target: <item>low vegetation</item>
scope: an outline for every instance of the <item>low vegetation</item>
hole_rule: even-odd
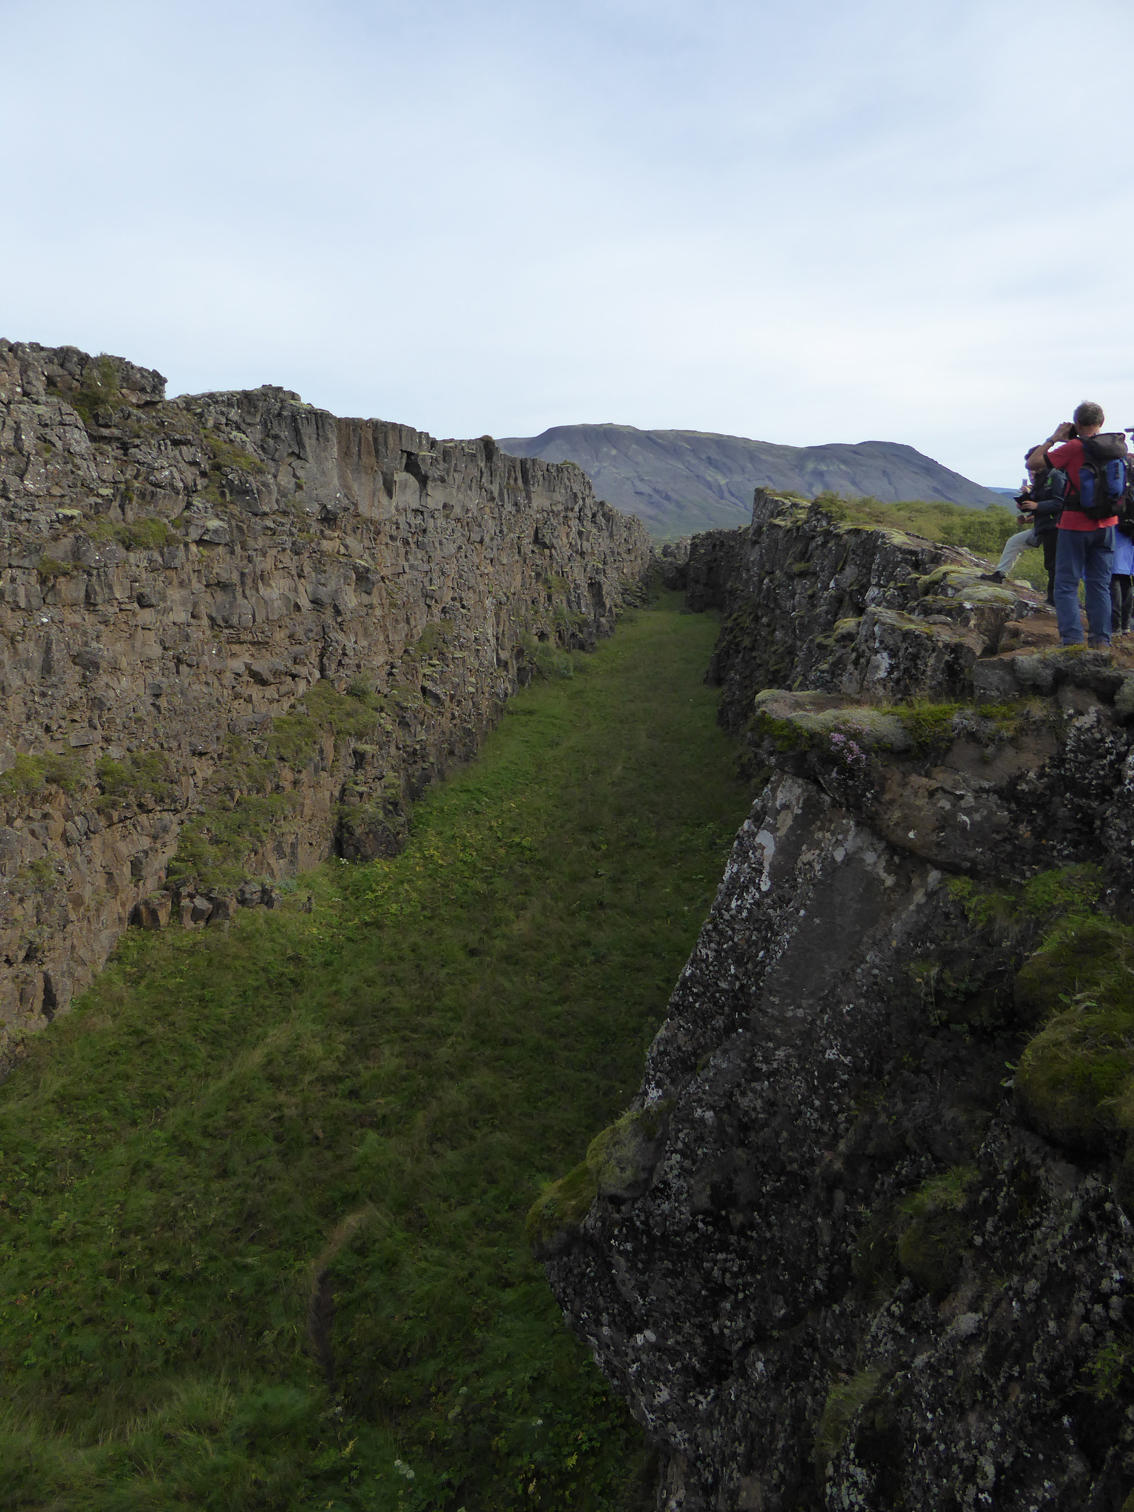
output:
[[[356,741],[378,730],[386,716],[386,701],[361,681],[342,694],[330,680],[319,680],[285,714],[272,719],[265,732],[257,736],[229,734],[202,796],[200,810],[180,828],[177,851],[166,870],[170,880],[184,886],[190,881],[204,889],[232,887],[244,877],[249,859],[287,818],[299,800],[292,788],[281,786],[281,765],[297,775],[315,756],[325,735]]]
[[[80,387],[66,394],[65,399],[76,411],[87,426],[95,423],[96,412],[112,410],[123,403],[120,391],[117,367],[113,359],[106,354],[100,354],[94,361],[88,364],[84,372]]]
[[[946,502],[906,501],[887,503],[871,497],[847,498],[831,493],[821,493],[814,501],[838,521],[852,525],[883,526],[918,535],[940,543],[965,547],[980,555],[996,560],[1008,538],[1022,528],[1014,509],[994,506],[982,510]],[[1042,591],[1047,589],[1042,550],[1034,549],[1025,552],[1013,570],[1013,576],[1020,577]]]
[[[1026,956],[1012,984],[1016,1016],[1033,1033],[1020,1056],[1015,1079],[1021,1109],[1030,1123],[1048,1138],[1079,1154],[1107,1154],[1113,1159],[1123,1195],[1134,1192],[1134,944],[1134,927],[1102,912],[1103,880],[1095,868],[1079,865],[1041,873],[1017,890],[991,890],[964,878],[949,883],[971,924],[1024,947]]]
[[[104,813],[129,805],[144,805],[156,807],[171,807],[178,798],[178,788],[166,754],[160,750],[127,754],[120,761],[106,756],[96,761],[96,775],[101,794],[98,805]]]
[[[398,858],[314,873],[274,911],[243,911],[229,928],[160,936],[131,932],[95,988],[45,1035],[0,1090],[0,1376],[0,1505],[49,1512],[315,1508],[354,1512],[534,1508],[596,1511],[634,1506],[644,1444],[637,1429],[566,1328],[522,1237],[525,1215],[553,1178],[581,1163],[594,1136],[623,1112],[748,800],[701,676],[717,627],[666,598],[562,676],[539,681],[513,701],[480,760],[420,803],[407,849]]]
[[[67,793],[77,792],[83,781],[83,768],[77,756],[49,753],[38,755],[22,753],[17,755],[12,765],[0,774],[0,801],[24,801],[38,797],[51,785]]]
[[[83,525],[84,531],[96,544],[114,542],[129,550],[155,550],[179,540],[177,533],[163,517],[141,517],[130,521],[124,522],[101,519]]]

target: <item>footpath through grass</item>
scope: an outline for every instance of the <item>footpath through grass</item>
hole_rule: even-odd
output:
[[[281,911],[243,915],[222,933],[129,937],[84,1003],[47,1033],[0,1090],[0,1506],[6,1509],[396,1509],[618,1508],[632,1506],[644,1449],[638,1431],[565,1327],[522,1239],[524,1216],[542,1186],[579,1163],[591,1138],[626,1107],[673,984],[709,903],[749,794],[734,780],[736,752],[714,723],[716,695],[701,682],[717,626],[665,597],[562,677],[517,696],[480,759],[420,804],[406,853],[365,867],[330,866],[306,879]]]

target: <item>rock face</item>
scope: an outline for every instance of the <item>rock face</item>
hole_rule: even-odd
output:
[[[331,417],[278,387],[165,400],[163,378],[119,359],[0,341],[0,1063],[22,1034],[42,1026],[99,967],[124,924],[199,926],[246,904],[271,904],[274,883],[333,852],[363,858],[398,848],[411,799],[451,765],[470,758],[508,696],[534,669],[607,633],[649,564],[644,528],[598,502],[579,470],[506,457],[491,440],[440,442],[401,425]]]
[[[622,424],[554,426],[537,437],[501,439],[500,446],[515,455],[576,463],[590,477],[598,493],[619,508],[642,518],[654,533],[666,537],[747,523],[754,487],[812,497],[823,491],[872,496],[886,502],[906,500],[949,501],[979,508],[1008,503],[1004,495],[965,478],[905,444],[876,441],[796,447],[733,436],[684,430],[641,430]]]
[[[717,1509],[1120,1510],[1134,1488],[1134,1233],[1125,1206],[1134,1194],[1129,1137],[1134,1123],[1134,932],[1124,923],[1134,871],[1134,656],[1057,650],[1051,620],[1029,589],[990,589],[967,554],[882,532],[843,530],[825,517],[758,495],[751,533],[739,533],[726,573],[719,540],[705,545],[726,614],[713,672],[726,684],[725,719],[743,734],[765,788],[738,836],[711,914],[673,995],[633,1107],[533,1210],[529,1232],[566,1315],[662,1450],[659,1509]],[[694,581],[700,547],[694,539],[686,568]]]

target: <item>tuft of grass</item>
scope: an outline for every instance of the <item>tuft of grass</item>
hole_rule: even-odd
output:
[[[41,582],[49,583],[58,578],[71,576],[75,570],[75,565],[44,554],[37,562],[36,570]]]
[[[856,1417],[877,1394],[882,1377],[879,1370],[870,1368],[831,1385],[813,1445],[813,1461],[820,1490],[824,1485],[829,1465],[842,1447]]]
[[[978,1173],[973,1166],[961,1165],[931,1178],[898,1205],[910,1221],[898,1240],[897,1256],[902,1269],[920,1286],[936,1299],[940,1299],[952,1288],[960,1268],[964,1250],[970,1242],[969,1230],[961,1215],[968,1187],[977,1179]]]
[[[158,550],[180,538],[163,517],[141,517],[127,522],[115,522],[103,519],[84,524],[83,529],[90,539],[96,542],[115,542],[130,550]]]
[[[234,470],[252,474],[262,474],[267,472],[266,464],[246,449],[239,446],[210,428],[206,427],[202,429],[202,437],[211,454],[210,472],[219,474],[225,470]]]
[[[645,1448],[639,1430],[567,1329],[524,1240],[524,1218],[550,1175],[582,1164],[595,1129],[609,1128],[626,1106],[751,794],[734,779],[735,748],[715,724],[716,692],[701,681],[717,626],[668,597],[600,647],[577,677],[541,681],[514,699],[478,761],[422,800],[404,853],[360,867],[326,866],[271,912],[242,912],[225,931],[128,935],[93,990],[33,1046],[0,1090],[0,1458],[18,1466],[20,1506],[82,1509],[335,1507],[340,1512],[434,1512],[471,1507],[618,1510]],[[320,693],[341,720],[363,716]]]

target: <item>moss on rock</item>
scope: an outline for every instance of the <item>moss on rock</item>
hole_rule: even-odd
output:
[[[1085,917],[1081,915],[1063,919],[1017,972],[1014,989],[1017,1008],[1026,1022],[1038,1025],[1062,1012],[1075,998],[1087,998],[1134,1006],[1134,937],[1131,930],[1106,917]],[[1033,908],[1045,903],[1055,906],[1058,893],[1053,878],[1068,880],[1065,873],[1046,874],[1029,884]],[[1081,879],[1084,890],[1098,887],[1092,876]]]
[[[1100,1005],[1086,995],[1058,1015],[1027,1045],[1019,1064],[1016,1080],[1021,1107],[1028,1120],[1045,1136],[1071,1149],[1091,1152],[1123,1146],[1134,1109],[1134,1002],[1121,1006]]]
[[[548,1259],[564,1248],[581,1226],[597,1195],[597,1184],[589,1165],[585,1160],[559,1181],[548,1188],[529,1211],[525,1226],[525,1237],[534,1257],[538,1260]]]
[[[865,705],[846,705],[828,695],[790,692],[768,688],[756,696],[749,731],[757,740],[769,739],[780,752],[830,749],[832,735],[852,739],[865,747],[900,753],[910,750],[913,743],[900,718],[892,711]]]
[[[901,1208],[912,1219],[898,1241],[898,1259],[902,1268],[911,1279],[937,1300],[951,1291],[960,1271],[964,1252],[970,1242],[969,1229],[961,1213],[968,1188],[978,1175],[974,1167],[959,1166],[929,1180],[903,1201]]]
[[[820,1488],[825,1481],[829,1465],[845,1442],[854,1419],[877,1393],[881,1380],[881,1371],[872,1368],[858,1372],[849,1378],[831,1385],[816,1433],[813,1448],[813,1461]]]
[[[592,1174],[598,1195],[627,1199],[637,1195],[644,1189],[654,1168],[669,1104],[663,1103],[627,1113],[614,1124],[595,1137],[587,1151],[586,1164]]]
[[[946,564],[917,579],[918,594],[924,598],[941,597],[949,601],[962,596],[967,602],[1011,606],[1015,604],[1017,595],[1013,590],[983,580],[979,568]]]

